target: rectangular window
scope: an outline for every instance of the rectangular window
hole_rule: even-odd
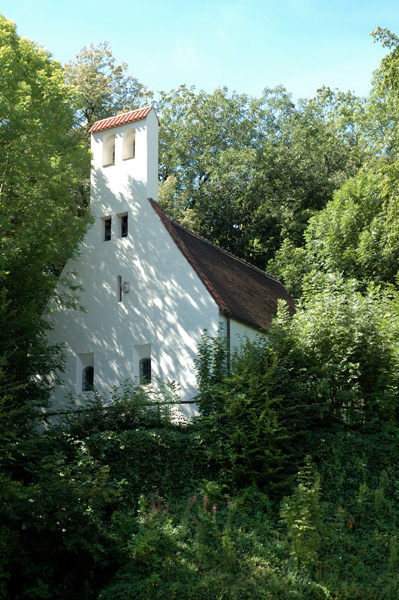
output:
[[[127,237],[128,233],[128,215],[123,215],[121,218],[121,237]]]
[[[112,222],[111,218],[106,218],[108,219],[104,219],[104,241],[110,241],[111,239],[111,228]]]
[[[139,365],[139,369],[140,381],[142,384],[146,384],[151,383],[151,359],[149,358],[144,358],[140,360]]]

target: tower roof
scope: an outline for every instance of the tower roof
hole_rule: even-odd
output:
[[[222,249],[195,233],[188,230],[176,222],[170,220],[162,210],[158,203],[150,198],[150,203],[175,243],[179,249],[196,272],[222,312],[254,326],[266,330],[269,326],[277,311],[277,302],[279,298],[286,301],[291,314],[295,313],[295,301],[282,284],[277,279],[245,261]]]
[[[118,126],[130,123],[141,120],[147,117],[149,113],[153,108],[152,106],[149,106],[131,111],[112,117],[100,120],[94,123],[90,129],[88,133],[92,133],[112,128]]]

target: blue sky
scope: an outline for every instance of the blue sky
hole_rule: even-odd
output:
[[[211,92],[214,88],[226,85],[230,90],[259,96],[264,88],[282,84],[295,97],[312,97],[321,84],[366,96],[370,87],[372,73],[378,66],[384,51],[368,34],[379,25],[399,34],[399,1],[392,0],[153,0],[149,2],[132,0],[67,0],[1,0],[0,12],[16,23],[18,32],[44,46],[61,62],[68,62],[84,46],[106,40],[110,43],[116,60],[128,62],[129,73],[155,91],[173,89],[184,83]]]

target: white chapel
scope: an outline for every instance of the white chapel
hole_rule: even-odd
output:
[[[55,307],[49,318],[52,329],[49,333],[49,342],[64,344],[67,371],[61,374],[62,382],[54,391],[54,408],[63,408],[68,392],[83,396],[94,387],[107,398],[112,389],[127,379],[150,381],[156,377],[175,382],[180,386],[182,400],[191,400],[197,391],[194,363],[203,330],[214,336],[221,327],[232,346],[238,344],[240,335],[253,338],[266,330],[276,312],[278,298],[285,299],[292,311],[294,307],[293,299],[277,280],[169,219],[157,202],[158,176],[158,119],[152,107],[146,107],[95,123],[91,129],[92,168],[91,173],[91,210],[94,221],[81,246],[79,256],[67,263],[64,270],[74,274],[75,283],[83,288],[79,300],[86,310]],[[192,405],[185,405],[184,411],[189,417]]]

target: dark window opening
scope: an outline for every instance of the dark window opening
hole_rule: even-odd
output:
[[[128,233],[128,217],[129,216],[125,215],[121,217],[121,237],[127,237]]]
[[[111,218],[104,220],[104,241],[108,241],[111,240]]]
[[[82,376],[82,390],[83,392],[90,391],[93,389],[94,381],[94,369],[92,366],[88,366],[83,369]]]
[[[122,278],[123,277],[119,276],[117,278],[117,286],[118,302],[122,302],[122,293],[123,289],[122,284]]]
[[[142,384],[146,384],[151,383],[151,360],[150,358],[140,359],[139,367],[140,381]]]

